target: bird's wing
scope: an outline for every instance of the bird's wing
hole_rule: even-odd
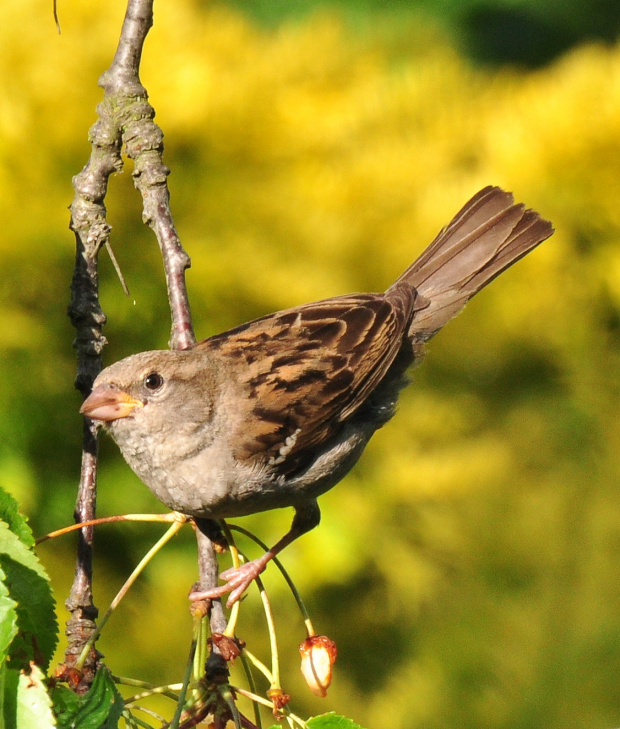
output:
[[[236,457],[268,463],[281,473],[288,474],[302,468],[341,427],[343,422],[359,408],[384,376],[397,355],[416,305],[416,292],[407,283],[389,294],[354,294],[309,304],[261,318],[203,341],[195,346],[208,349],[217,357],[226,358],[232,365],[226,370],[234,372],[245,395],[240,405],[242,418]]]

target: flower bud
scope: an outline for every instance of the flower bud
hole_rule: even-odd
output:
[[[325,636],[315,636],[308,637],[300,646],[301,660],[301,671],[311,691],[318,696],[325,697],[332,678],[332,668],[337,656],[336,644]]]
[[[289,702],[291,697],[280,688],[275,688],[267,691],[267,696],[272,700],[274,717],[278,718],[282,716],[281,711]]]

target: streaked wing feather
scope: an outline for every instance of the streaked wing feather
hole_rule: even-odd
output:
[[[247,388],[247,396],[240,407],[245,408],[236,456],[240,459],[260,459],[280,467],[285,474],[303,467],[320,447],[332,437],[341,424],[359,408],[383,377],[398,353],[415,306],[416,292],[404,283],[397,295],[357,294],[317,302],[261,318],[201,342],[197,347],[207,347],[219,356],[234,361],[232,366]]]

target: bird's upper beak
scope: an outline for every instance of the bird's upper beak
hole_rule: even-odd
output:
[[[129,416],[135,408],[143,408],[144,402],[131,397],[128,393],[108,385],[98,385],[91,393],[83,403],[80,409],[80,413],[86,415],[92,419],[104,421],[111,421]]]

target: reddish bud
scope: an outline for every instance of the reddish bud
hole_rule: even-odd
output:
[[[245,643],[238,638],[234,638],[213,632],[209,640],[212,644],[217,647],[224,660],[232,662],[240,655]]]
[[[272,702],[273,706],[273,712],[275,717],[280,717],[282,709],[288,704],[290,700],[290,696],[281,689],[271,689],[267,691],[267,695]]]
[[[79,670],[66,664],[62,664],[57,667],[53,681],[67,682],[72,691],[76,691],[82,680],[83,676],[82,672]]]
[[[325,636],[310,636],[300,645],[301,661],[301,671],[311,691],[318,696],[325,697],[332,678],[332,668],[337,656],[336,644]]]

